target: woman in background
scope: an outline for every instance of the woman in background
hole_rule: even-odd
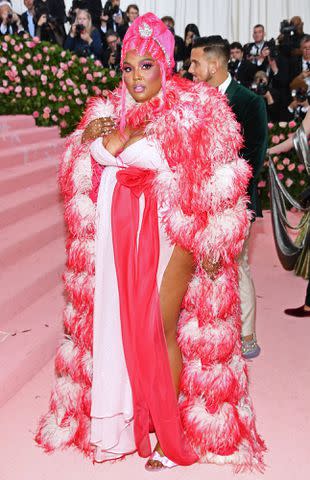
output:
[[[96,28],[92,26],[92,21],[90,13],[86,10],[78,9],[76,11],[76,17],[65,42],[64,47],[76,53],[77,55],[87,57],[93,55],[99,60],[102,52],[101,41],[101,37],[99,32]]]

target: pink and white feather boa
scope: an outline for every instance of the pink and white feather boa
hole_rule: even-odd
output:
[[[263,468],[264,443],[257,433],[253,409],[248,390],[247,366],[241,355],[240,332],[240,308],[237,260],[249,227],[250,214],[246,208],[246,188],[251,173],[248,164],[238,156],[242,141],[237,123],[223,95],[205,84],[194,84],[175,78],[167,82],[166,102],[159,96],[142,105],[127,99],[127,122],[136,127],[147,121],[147,136],[156,140],[171,168],[171,173],[158,173],[153,187],[159,203],[165,206],[164,224],[170,240],[193,252],[198,265],[185,297],[178,327],[178,340],[183,356],[184,366],[181,376],[180,407],[184,428],[201,461],[221,464],[232,463],[236,471]],[[68,302],[64,312],[65,337],[56,354],[56,382],[51,395],[49,411],[41,420],[35,440],[48,452],[74,445],[91,457],[93,450],[90,444],[90,418],[92,371],[92,335],[94,280],[94,245],[96,194],[100,180],[101,168],[89,155],[89,143],[81,144],[81,135],[90,121],[100,117],[113,117],[118,123],[120,119],[120,88],[110,94],[108,99],[99,98],[91,99],[80,125],[70,137],[60,167],[60,185],[64,197],[65,217],[68,225],[67,262],[64,279]],[[199,265],[205,256],[213,260],[221,259],[223,267],[216,280],[212,281]]]

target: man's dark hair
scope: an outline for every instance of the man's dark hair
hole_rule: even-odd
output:
[[[243,47],[242,47],[241,43],[237,42],[232,42],[230,45],[230,50],[235,49],[237,49],[243,51]]]
[[[303,36],[300,42],[300,46],[301,46],[305,43],[310,41],[310,35],[307,34]]]
[[[131,8],[137,10],[135,11],[139,12],[139,7],[135,4],[130,4],[127,6],[126,13],[128,13]]]
[[[105,35],[107,39],[110,36],[115,36],[117,39],[121,37],[120,36],[119,33],[111,29],[107,31]]]
[[[257,28],[262,28],[264,31],[265,29],[264,25],[260,24],[258,24],[254,26],[253,29],[253,30]]]
[[[165,16],[161,18],[161,21],[164,22],[169,22],[173,24],[173,26],[175,26],[175,22],[173,18],[174,17],[169,16]]]
[[[193,45],[193,48],[202,48],[206,54],[211,53],[215,54],[215,55],[224,59],[227,64],[230,58],[230,46],[228,40],[224,39],[219,35],[213,35],[206,37],[201,37],[196,40]]]

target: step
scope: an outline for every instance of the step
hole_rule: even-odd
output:
[[[26,256],[47,244],[53,239],[61,237],[65,239],[65,231],[63,217],[63,209],[61,204],[56,204],[48,208],[40,211],[33,215],[24,217],[19,221],[3,228],[0,232],[0,268],[2,269],[19,261]]]
[[[50,140],[59,138],[59,131],[58,127],[39,127],[33,126],[31,127],[26,127],[10,130],[0,130],[0,148],[8,148],[14,146],[29,145],[27,144],[36,143],[43,138],[46,140]]]
[[[26,308],[52,288],[54,288],[61,280],[61,276],[64,269],[65,259],[65,242],[63,238],[57,238],[30,255],[15,264],[1,270],[0,285],[0,310],[1,314],[0,321],[0,329],[6,323],[11,321],[13,317]]]
[[[44,366],[55,354],[56,348],[58,343],[62,337],[62,310],[64,305],[63,294],[63,287],[60,282],[56,287],[47,292],[19,314],[12,318],[9,324],[3,328],[1,326],[0,339],[0,408],[7,401]]]
[[[51,158],[63,153],[65,140],[61,138],[55,138],[52,140],[45,140],[45,139],[29,145],[11,146],[6,148],[2,148],[0,152],[0,165],[1,169],[17,165],[22,165],[35,162],[39,160]]]
[[[31,215],[56,203],[60,200],[60,195],[57,183],[56,177],[51,177],[45,181],[33,186],[0,197],[0,229],[6,226],[18,221],[27,216]]]
[[[1,195],[8,194],[41,182],[46,179],[51,178],[57,178],[59,162],[59,156],[55,156],[50,158],[23,165],[19,165],[12,167],[4,168],[1,170],[0,183],[0,189]]]
[[[0,115],[0,133],[9,130],[13,130],[18,128],[22,128],[31,127],[35,126],[35,122],[34,118],[30,115]]]

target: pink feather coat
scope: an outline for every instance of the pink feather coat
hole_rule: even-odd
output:
[[[237,258],[241,251],[249,229],[250,213],[247,209],[246,189],[251,173],[247,162],[237,156],[242,142],[237,122],[223,95],[205,84],[193,84],[175,77],[167,82],[166,102],[159,96],[144,104],[137,104],[127,98],[127,122],[136,127],[147,121],[146,135],[156,140],[172,171],[157,174],[153,190],[159,202],[167,205],[164,221],[167,234],[173,244],[177,244],[193,252],[198,265],[185,296],[178,326],[178,338],[184,365],[181,377],[180,411],[184,429],[201,462],[232,463],[237,471],[263,468],[264,443],[256,432],[255,417],[248,391],[248,379],[246,363],[241,355],[240,328],[240,308]],[[90,156],[88,143],[81,144],[81,135],[90,121],[100,117],[112,117],[119,123],[121,112],[119,89],[110,94],[108,99],[98,98],[92,99],[78,128],[70,137],[60,167],[60,184],[64,199],[65,217],[68,227],[67,262],[64,280],[68,301],[64,313],[65,337],[58,349],[56,357],[56,382],[51,395],[49,411],[40,421],[36,440],[48,452],[74,445],[91,457],[94,450],[90,444],[90,414],[92,371],[92,327],[94,280],[94,245],[96,198],[102,168]],[[222,267],[215,281],[211,280],[201,266],[201,261],[206,258],[215,261],[220,260]]]

